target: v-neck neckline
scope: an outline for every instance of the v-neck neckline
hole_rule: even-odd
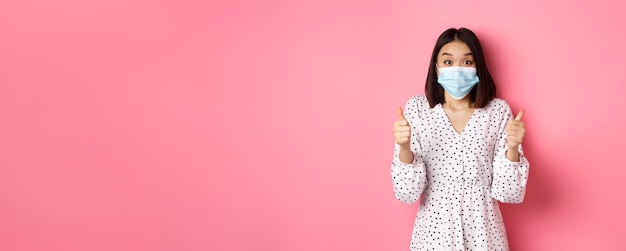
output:
[[[439,103],[437,106],[445,119],[447,123],[447,127],[452,131],[454,135],[458,136],[462,136],[465,134],[466,128],[470,126],[472,123],[477,112],[479,108],[475,108],[471,115],[469,119],[461,131],[459,132],[456,130],[444,108],[442,103]]]

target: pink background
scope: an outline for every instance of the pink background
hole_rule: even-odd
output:
[[[131,1],[27,0],[0,2],[0,250],[408,250],[417,205],[405,205],[394,199],[389,171],[393,148],[391,125],[396,118],[395,109],[413,95],[422,93],[429,57],[437,36],[446,28],[463,26],[474,30],[481,39],[501,97],[507,100],[515,112],[525,107],[527,131],[524,147],[532,165],[525,203],[502,206],[512,250],[625,250],[623,203],[625,198],[624,131],[625,52],[623,42],[626,4],[622,1],[513,1],[221,1]]]

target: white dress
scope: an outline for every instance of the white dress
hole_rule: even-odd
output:
[[[410,97],[405,107],[404,114],[411,127],[411,149],[414,155],[414,163],[406,164],[398,160],[399,147],[396,143],[391,169],[394,192],[397,199],[406,203],[413,204],[419,199],[420,203],[414,227],[410,250],[509,250],[504,223],[497,202],[510,203],[521,203],[524,197],[529,168],[529,164],[520,145],[520,162],[512,162],[506,158],[506,125],[512,118],[512,113],[508,104],[503,100],[496,98],[485,107],[476,109],[461,134],[455,131],[440,103],[431,109],[425,95]]]

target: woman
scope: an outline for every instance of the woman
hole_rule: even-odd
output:
[[[520,111],[514,120],[510,106],[503,100],[496,98],[496,87],[487,67],[479,41],[472,31],[463,28],[447,30],[440,35],[433,51],[425,88],[425,95],[411,97],[406,104],[404,111],[399,106],[398,111],[399,119],[393,125],[393,131],[396,142],[391,170],[394,192],[398,200],[411,204],[421,200],[414,227],[410,250],[509,250],[504,223],[497,203],[521,203],[524,197],[529,168],[529,164],[523,153],[521,144],[525,133],[524,125],[521,121],[524,111]]]

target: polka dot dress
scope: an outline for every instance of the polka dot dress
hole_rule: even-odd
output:
[[[411,149],[414,154],[414,162],[410,164],[401,163],[398,156],[399,147],[396,143],[391,170],[394,192],[398,200],[411,204],[419,200],[420,204],[414,226],[410,250],[509,250],[504,223],[497,202],[510,203],[521,203],[524,197],[529,165],[520,146],[520,162],[512,162],[505,157],[506,149],[506,126],[513,116],[509,106],[504,100],[496,99],[484,108],[476,109],[465,128],[460,134],[455,131],[441,104],[430,109],[425,95],[411,97],[405,107],[405,116],[411,127]]]

